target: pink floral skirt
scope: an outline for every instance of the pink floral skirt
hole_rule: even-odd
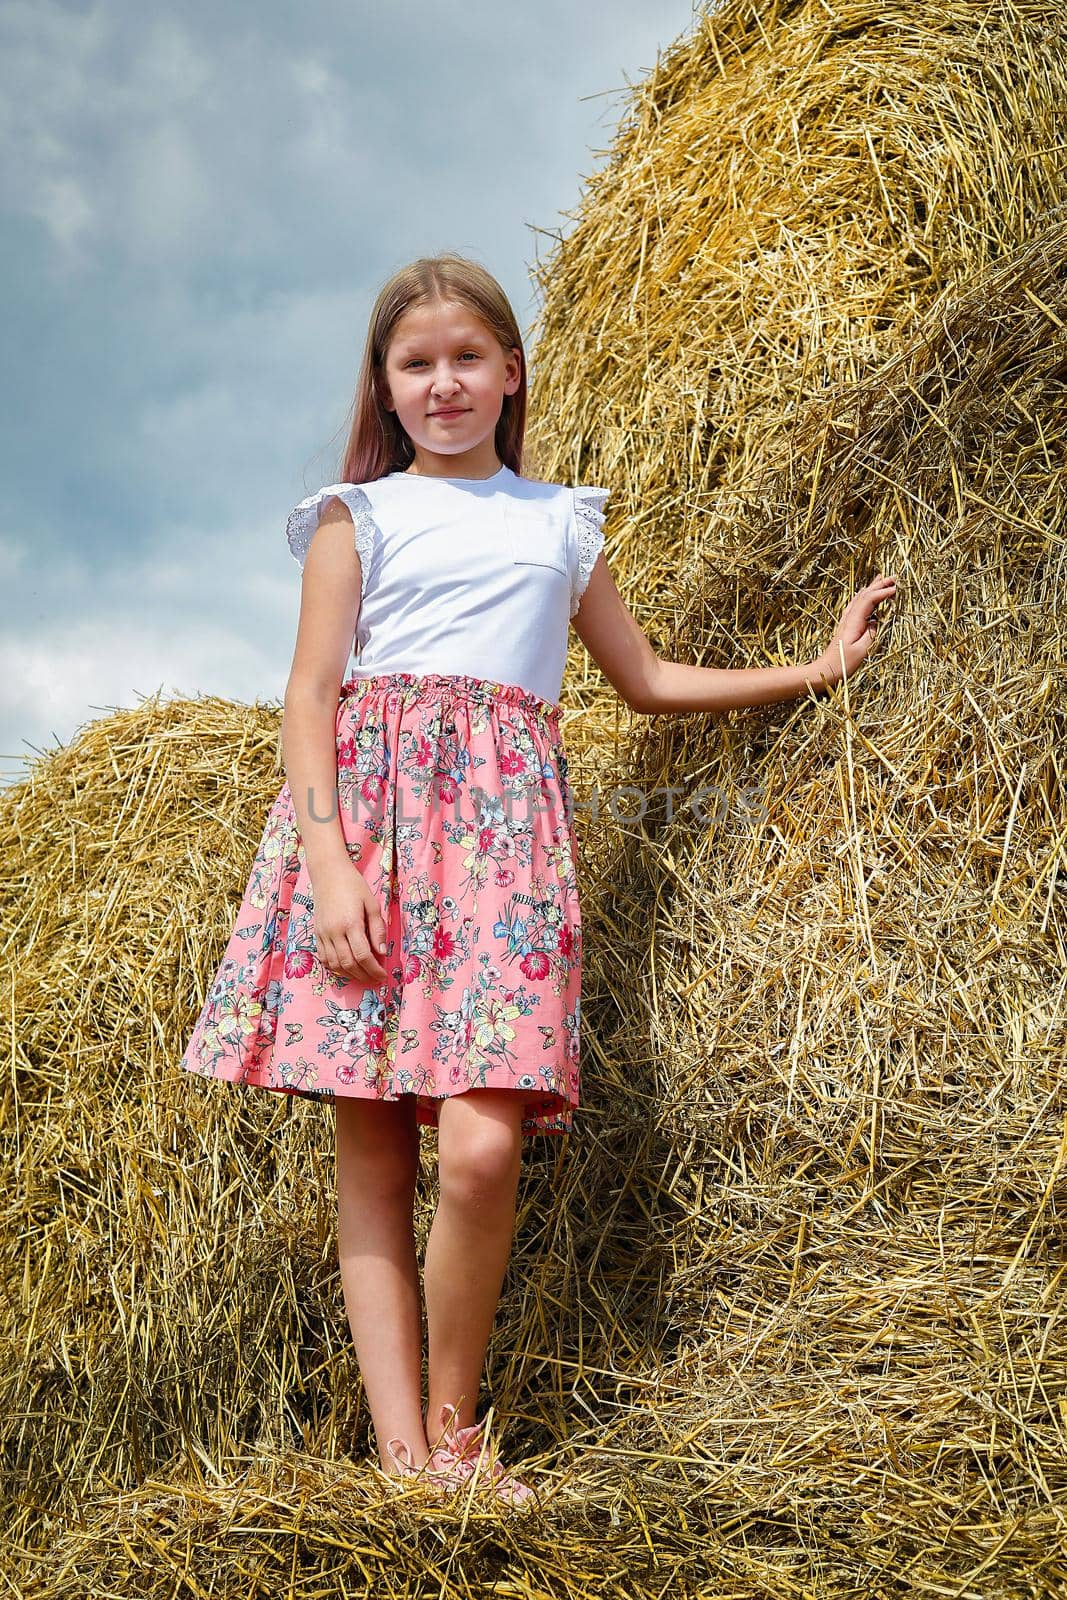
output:
[[[418,1122],[436,1126],[439,1101],[472,1088],[510,1089],[524,1098],[523,1133],[568,1131],[579,1096],[581,926],[572,799],[555,704],[519,686],[464,675],[396,673],[351,679],[342,686],[336,721],[339,821],[349,858],[376,895],[387,930],[387,982],[374,989],[330,971],[317,957],[312,890],[288,781],[272,804],[230,939],[180,1064],[192,1073],[306,1097],[352,1096],[385,1101],[414,1096]]]

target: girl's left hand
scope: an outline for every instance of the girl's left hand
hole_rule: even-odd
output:
[[[845,676],[850,676],[868,655],[878,638],[879,606],[895,597],[896,577],[878,575],[873,582],[857,592],[846,607],[829,646],[819,656],[815,664],[829,684],[836,684]]]

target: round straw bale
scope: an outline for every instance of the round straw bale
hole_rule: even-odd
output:
[[[637,1101],[649,1126],[618,1157],[640,1188],[650,1144],[664,1152],[657,1230],[675,1265],[656,1311],[664,1363],[613,1436],[613,1447],[656,1458],[658,1493],[714,1536],[720,1570],[734,1577],[745,1559],[813,1586],[827,1568],[856,1586],[877,1571],[880,1593],[1057,1594],[1067,1578],[1061,1507],[1067,1502],[1067,1334],[1063,1207],[1067,1184],[1067,928],[1064,779],[1067,469],[1067,206],[1032,241],[938,304],[891,359],[857,382],[811,400],[734,505],[746,554],[723,570],[711,528],[706,552],[672,594],[672,655],[716,665],[812,657],[849,588],[879,570],[901,578],[890,633],[857,676],[817,702],[646,720],[633,748],[628,780],[646,798],[666,780],[681,791],[623,827],[603,812],[587,836],[602,894],[588,918],[589,976],[605,1106]]]
[[[1067,8],[1026,0],[889,0],[729,0],[701,14],[630,95],[605,165],[588,180],[571,228],[534,268],[543,301],[535,330],[529,447],[539,476],[608,486],[608,552],[620,589],[654,637],[665,620],[662,600],[680,563],[705,547],[711,514],[758,465],[760,457],[807,399],[884,359],[938,295],[1028,240],[1048,210],[1067,197]]]

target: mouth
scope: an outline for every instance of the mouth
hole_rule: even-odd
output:
[[[465,414],[469,408],[449,407],[451,408],[443,408],[429,413],[430,416],[447,418]]]

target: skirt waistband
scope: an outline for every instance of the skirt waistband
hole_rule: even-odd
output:
[[[516,684],[502,683],[468,674],[416,673],[397,671],[350,678],[341,685],[340,700],[368,694],[403,693],[405,704],[433,700],[465,700],[487,705],[501,703],[521,706],[553,723],[558,719],[560,705]]]

